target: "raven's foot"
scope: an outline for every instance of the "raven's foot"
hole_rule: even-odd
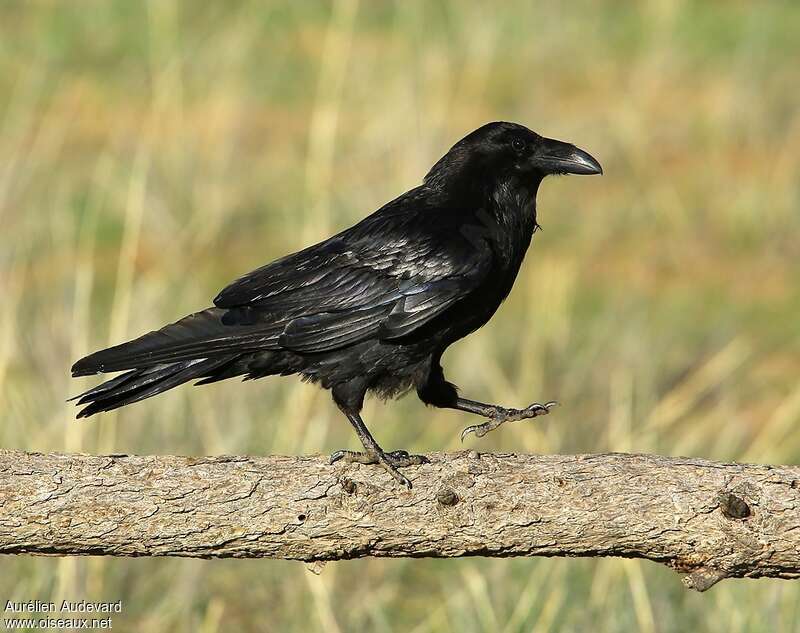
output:
[[[550,410],[559,404],[553,400],[544,404],[534,403],[523,409],[511,409],[495,406],[491,412],[489,421],[481,424],[469,426],[462,431],[461,436],[462,443],[467,434],[473,433],[478,437],[482,437],[491,431],[508,422],[512,422],[536,417],[548,414]]]
[[[372,464],[379,464],[400,484],[409,489],[413,488],[411,483],[397,468],[428,463],[428,459],[421,455],[410,455],[407,451],[399,450],[386,453],[382,451],[374,451],[360,452],[345,450],[340,450],[333,453],[330,458],[331,464],[341,460],[349,463]]]

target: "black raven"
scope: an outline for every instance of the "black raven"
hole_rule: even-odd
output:
[[[545,138],[520,125],[506,122],[486,124],[460,140],[434,165],[419,186],[393,200],[352,227],[320,243],[277,260],[238,279],[217,294],[213,306],[133,340],[86,356],[72,366],[72,376],[128,371],[78,396],[81,418],[145,399],[192,380],[204,384],[238,376],[250,379],[295,373],[332,391],[333,400],[350,421],[364,447],[364,452],[337,451],[330,459],[382,465],[401,485],[412,486],[397,468],[425,462],[424,458],[402,451],[384,452],[369,432],[359,413],[368,390],[388,399],[414,388],[424,404],[475,413],[489,420],[463,430],[481,436],[505,422],[545,415],[554,403],[533,404],[524,409],[510,409],[459,397],[456,386],[446,381],[439,361],[447,346],[484,325],[508,296],[536,228],[536,194],[543,177],[553,174],[602,174],[601,166],[592,156],[568,143]]]

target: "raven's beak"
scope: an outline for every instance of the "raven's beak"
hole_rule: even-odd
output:
[[[556,140],[544,138],[540,145],[540,149],[535,157],[536,163],[548,174],[569,174],[588,175],[603,174],[602,168],[598,161],[587,152],[578,148],[571,144]]]

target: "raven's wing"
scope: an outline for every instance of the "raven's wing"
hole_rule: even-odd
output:
[[[389,340],[407,336],[442,313],[476,289],[486,277],[491,265],[491,252],[485,243],[469,239],[460,233],[453,217],[432,213],[393,213],[377,214],[334,238],[254,271],[225,288],[215,300],[216,307],[256,312],[263,320],[285,324],[277,340],[280,348],[306,353],[331,350],[371,338]]]

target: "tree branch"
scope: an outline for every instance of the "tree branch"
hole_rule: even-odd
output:
[[[0,554],[225,557],[262,557],[320,561],[365,557],[548,556],[621,556],[659,561],[686,575],[684,583],[701,592],[725,577],[800,577],[800,467],[714,463],[707,460],[620,454],[566,456],[460,453],[431,453],[431,464],[404,469],[415,485],[411,492],[399,487],[378,466],[329,465],[323,457],[201,457],[53,454],[0,451]]]

